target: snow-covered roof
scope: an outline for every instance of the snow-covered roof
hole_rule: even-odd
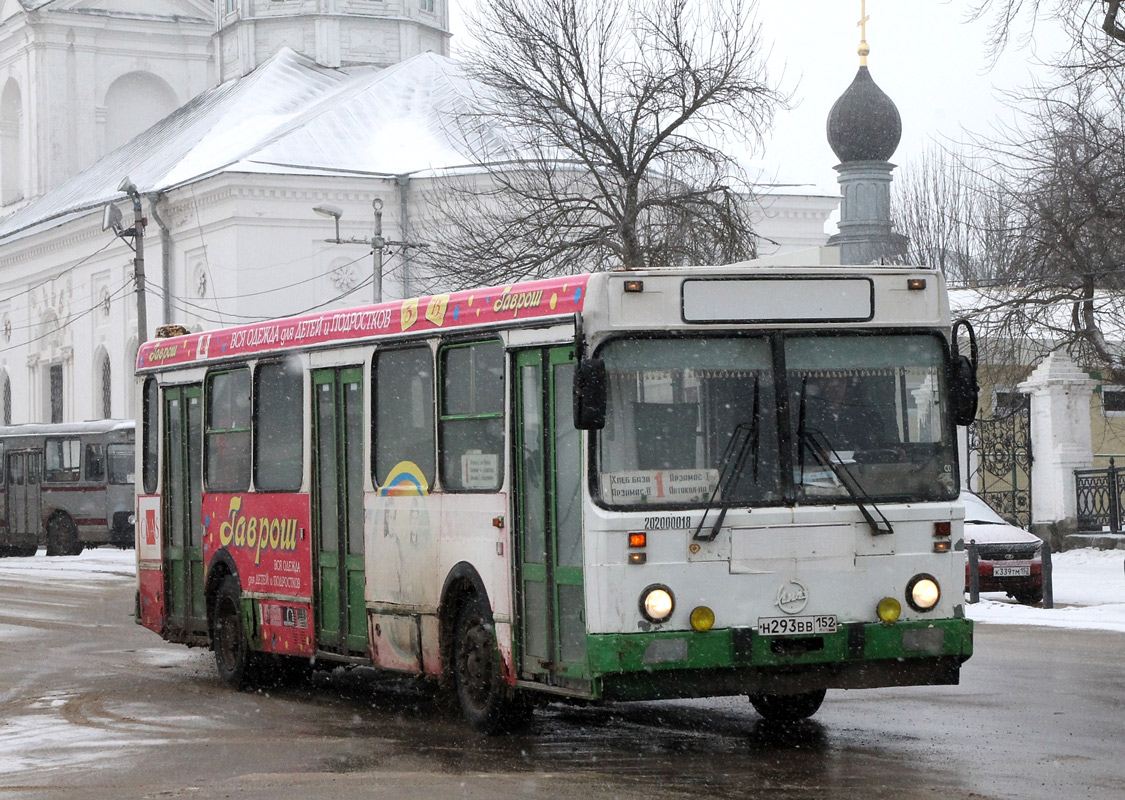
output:
[[[329,69],[285,47],[253,73],[208,90],[70,180],[0,222],[0,242],[61,224],[80,212],[88,212],[122,196],[117,187],[128,176],[142,194],[162,191],[226,171],[290,174],[399,174],[442,171],[470,165],[478,141],[471,114],[478,92],[454,60],[428,52],[386,68],[364,67]]]

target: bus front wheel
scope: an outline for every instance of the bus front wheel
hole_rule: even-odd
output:
[[[453,668],[457,697],[463,714],[473,729],[490,735],[503,733],[525,725],[531,720],[531,705],[504,681],[491,617],[486,603],[480,597],[473,597],[464,604],[458,614],[455,627],[453,649]]]
[[[215,597],[212,626],[212,645],[220,678],[229,685],[241,689],[249,685],[252,671],[252,653],[244,629],[241,612],[241,591],[238,579],[232,575],[227,575],[222,582]]]
[[[771,694],[750,694],[749,699],[756,712],[766,720],[781,722],[801,720],[812,716],[820,707],[825,697],[826,691],[822,689],[803,693],[787,695]]]
[[[78,540],[78,533],[74,522],[68,516],[60,515],[49,518],[47,526],[47,541],[46,556],[76,556],[82,552],[83,546]]]

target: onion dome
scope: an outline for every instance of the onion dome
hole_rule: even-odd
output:
[[[876,85],[866,65],[860,67],[852,83],[833,105],[829,113],[827,123],[827,138],[832,149],[842,163],[857,161],[888,161],[898,146],[901,135],[901,119],[897,108],[889,96]]]

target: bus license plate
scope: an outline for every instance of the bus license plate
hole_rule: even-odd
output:
[[[758,634],[764,636],[810,634],[822,634],[835,633],[837,629],[837,619],[835,615],[822,615],[818,616],[806,616],[763,618],[758,618]]]
[[[1002,566],[998,565],[993,567],[993,573],[994,577],[1027,577],[1031,575],[1030,565],[1016,566]]]

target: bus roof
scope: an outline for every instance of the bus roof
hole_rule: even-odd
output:
[[[585,274],[395,301],[343,310],[333,310],[150,341],[138,350],[136,369],[142,371],[238,356],[276,352],[334,343],[356,342],[393,334],[417,333],[538,318],[563,318],[581,312],[590,275]]]
[[[61,435],[106,433],[117,431],[131,431],[135,429],[135,421],[131,419],[101,419],[66,423],[28,423],[6,426],[0,426],[0,437],[43,435]]]
[[[645,305],[638,324],[772,324],[815,325],[833,322],[857,324],[882,322],[901,325],[911,321],[948,326],[948,303],[942,278],[938,273],[918,267],[804,266],[766,265],[744,262],[731,265],[603,272],[545,279],[314,313],[153,340],[145,343],[138,351],[136,370],[140,372],[325,346],[354,344],[386,337],[565,319],[582,312],[609,311],[590,302],[590,291],[598,295],[602,282],[680,279],[694,285],[690,305],[685,291],[678,305],[664,309],[676,319],[655,319]],[[903,301],[903,275],[924,289],[929,281],[931,292],[911,292],[912,302]],[[795,306],[779,315],[772,314],[787,303]]]

